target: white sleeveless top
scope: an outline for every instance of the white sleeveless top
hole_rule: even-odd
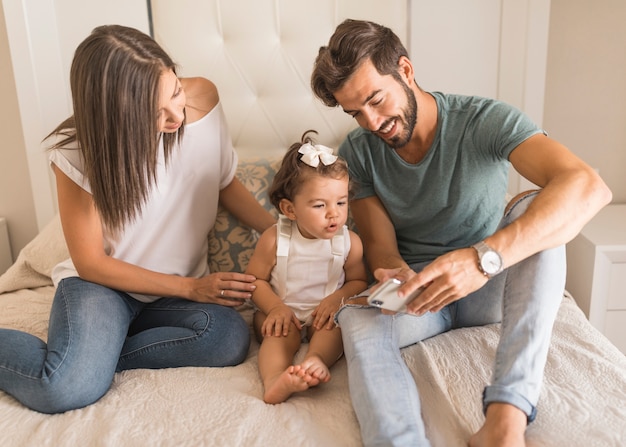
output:
[[[139,217],[133,222],[127,223],[119,237],[104,233],[105,252],[110,256],[153,271],[188,277],[201,277],[209,273],[208,264],[208,233],[215,223],[220,190],[229,185],[233,179],[237,168],[237,156],[233,148],[221,104],[217,104],[212,110],[199,120],[186,125],[181,144],[174,147],[169,162],[165,165],[162,142],[159,146],[159,158],[157,170],[157,180]],[[57,149],[50,152],[49,160],[85,191],[90,192],[90,185],[84,176],[83,160],[79,149]],[[52,277],[55,287],[64,277],[79,276],[70,258],[53,268]],[[140,301],[151,302],[161,297],[136,294],[131,295]]]
[[[306,239],[300,232],[295,221],[291,221],[285,216],[281,215],[277,224],[277,253],[276,264],[271,274],[270,283],[274,291],[294,312],[297,318],[306,324],[311,324],[310,316],[321,300],[335,291],[343,285],[345,281],[344,265],[350,250],[350,238],[347,227],[343,226],[332,239]]]

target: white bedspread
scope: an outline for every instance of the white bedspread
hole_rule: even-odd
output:
[[[5,393],[0,392],[0,446],[338,446],[345,447],[361,445],[359,430],[349,397],[345,361],[341,359],[333,368],[331,382],[293,397],[283,404],[267,405],[261,400],[262,388],[257,367],[258,345],[254,340],[247,360],[239,366],[227,368],[188,368],[128,371],[117,374],[111,389],[99,402],[86,408],[57,415],[45,415],[27,409]],[[565,296],[555,327],[536,421],[527,429],[528,446],[598,447],[626,445],[626,358],[589,324],[572,299]],[[490,376],[491,365],[498,336],[498,325],[455,330],[405,349],[403,353],[421,391],[422,405],[429,435],[435,447],[465,446],[469,437],[482,424],[481,393]],[[25,330],[45,339],[53,289],[49,282],[49,269],[63,253],[63,244],[59,240],[58,222],[53,222],[21,254],[17,262],[0,280],[0,308],[0,326]],[[246,318],[250,319],[251,309],[241,309]]]

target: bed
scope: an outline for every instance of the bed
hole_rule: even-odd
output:
[[[227,368],[183,368],[159,370],[133,370],[116,374],[111,390],[98,402],[88,407],[57,415],[46,415],[31,411],[6,394],[0,392],[0,445],[7,446],[205,446],[329,446],[345,447],[361,445],[359,430],[348,392],[346,364],[343,358],[332,368],[332,381],[277,405],[267,405],[262,400],[262,386],[257,367],[258,343],[252,338],[252,346],[244,364]],[[536,421],[527,429],[528,446],[615,447],[626,445],[626,357],[589,323],[572,298],[565,294],[556,322]],[[481,393],[490,376],[499,325],[454,330],[405,349],[403,354],[421,391],[422,405],[428,433],[435,447],[466,446],[468,437],[482,425]],[[0,279],[0,326],[24,330],[45,339],[50,305],[54,291],[50,278],[51,267],[68,255],[57,216],[20,253],[15,263]],[[244,270],[258,236],[221,209],[210,237],[210,261],[212,270]],[[277,167],[278,159],[241,159],[237,176],[268,210],[267,189]],[[239,309],[247,321],[251,320],[251,307],[246,304]],[[306,344],[297,355],[304,355]]]
[[[334,147],[355,124],[338,111],[329,110],[313,99],[307,84],[316,48],[327,40],[338,21],[349,15],[385,22],[405,38],[409,35],[405,1],[384,2],[355,0],[306,2],[262,0],[252,2],[207,0],[176,2],[173,11],[164,9],[171,1],[150,1],[156,37],[179,62],[182,75],[204,75],[218,84],[235,146],[240,154],[238,177],[264,207],[271,209],[266,194],[281,153],[309,127],[320,131],[319,142]],[[358,424],[349,398],[346,365],[342,358],[331,370],[333,380],[276,406],[262,402],[262,387],[257,366],[258,342],[251,336],[251,348],[244,364],[227,368],[187,368],[127,371],[116,374],[110,391],[96,404],[59,415],[45,415],[27,409],[10,396],[0,391],[0,446],[302,446],[349,447],[362,445]],[[527,430],[527,442],[530,447],[616,447],[626,445],[626,357],[589,323],[570,295],[566,292],[556,321],[536,420]],[[420,390],[427,431],[434,447],[466,446],[468,438],[482,425],[481,394],[490,377],[499,328],[498,324],[483,327],[454,330],[402,350]],[[46,339],[49,310],[54,291],[49,275],[53,266],[68,255],[57,216],[20,253],[14,265],[0,278],[0,327],[17,328]],[[244,270],[258,236],[222,210],[209,237],[211,270]],[[165,27],[166,22],[185,24],[184,36]],[[239,310],[249,323],[253,310],[244,304]],[[192,57],[182,56],[182,50],[193,44]],[[296,357],[303,357],[306,344]],[[239,13],[244,3],[248,13]]]

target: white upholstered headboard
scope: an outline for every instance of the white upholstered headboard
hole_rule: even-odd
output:
[[[179,74],[183,76],[203,76],[212,80],[218,87],[234,145],[240,156],[263,156],[282,155],[291,144],[298,141],[305,130],[314,129],[318,131],[317,142],[336,148],[355,122],[339,109],[330,109],[313,96],[310,87],[310,75],[319,47],[327,43],[336,26],[346,18],[368,19],[381,23],[393,29],[404,42],[408,42],[408,2],[404,0],[295,0],[151,0],[154,37],[179,65]]]

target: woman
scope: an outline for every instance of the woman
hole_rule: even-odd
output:
[[[52,273],[57,289],[52,307],[47,344],[31,335],[11,330],[0,330],[0,388],[34,410],[47,413],[56,413],[86,406],[98,400],[109,388],[115,372],[128,369],[236,365],[245,359],[249,344],[249,329],[234,307],[251,296],[256,277],[239,273],[209,273],[207,262],[207,234],[214,224],[218,202],[245,223],[261,233],[275,222],[234,176],[237,164],[215,86],[205,78],[178,79],[173,62],[153,39],[134,29],[115,25],[96,28],[76,49],[70,75],[74,114],[50,135],[57,139],[49,154],[56,179],[60,216],[71,259],[59,264]]]

